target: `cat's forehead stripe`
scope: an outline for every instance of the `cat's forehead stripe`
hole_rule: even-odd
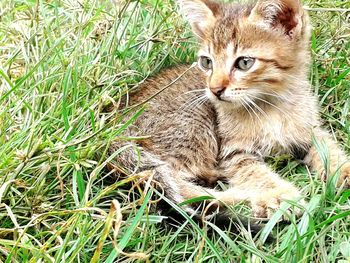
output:
[[[219,20],[215,26],[212,32],[211,41],[213,45],[215,54],[216,53],[218,53],[227,47],[228,44],[232,42],[235,38],[236,34],[236,24],[234,20],[226,18]]]
[[[211,32],[210,41],[212,42],[215,49],[214,52],[219,53],[231,42],[235,40],[238,33],[238,29],[240,21],[249,15],[254,5],[246,5],[244,6],[235,4],[231,4],[226,6],[228,7],[223,11],[224,13],[222,17],[216,21],[215,25]]]

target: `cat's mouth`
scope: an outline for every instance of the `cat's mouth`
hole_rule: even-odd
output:
[[[219,100],[230,102],[240,102],[242,100],[246,99],[248,97],[248,93],[245,91],[241,89],[241,90],[232,91],[228,91],[220,95],[222,96],[218,97]]]
[[[267,105],[272,105],[274,104],[273,100],[279,97],[275,95],[272,97],[268,96],[267,93],[262,93],[253,89],[243,88],[238,89],[228,89],[220,94],[213,94],[208,88],[207,95],[210,101],[211,101],[215,104],[220,105],[224,105],[225,107],[236,108],[243,108],[249,111],[249,110],[257,108],[259,110],[262,104]]]
[[[227,102],[235,104],[240,104],[247,100],[248,101],[252,99],[247,90],[248,89],[241,88],[238,88],[234,89],[227,89],[222,92],[218,93],[214,93],[209,90],[208,90],[207,94],[210,100],[211,100],[215,102]]]

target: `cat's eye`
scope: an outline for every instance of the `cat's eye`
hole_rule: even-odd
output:
[[[255,63],[255,59],[250,57],[240,57],[236,60],[235,64],[235,68],[240,69],[238,70],[246,71],[250,69],[254,64]]]
[[[208,71],[206,70],[211,70],[213,66],[212,64],[212,60],[208,57],[204,56],[200,56],[199,59],[199,64],[202,69]]]

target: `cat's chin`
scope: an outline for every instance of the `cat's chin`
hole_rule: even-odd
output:
[[[226,97],[220,98],[214,97],[209,100],[215,105],[218,107],[231,110],[233,109],[237,109],[244,108],[242,101],[238,98],[224,98]]]

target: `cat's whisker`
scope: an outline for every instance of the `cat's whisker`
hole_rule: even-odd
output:
[[[295,104],[294,98],[296,97],[294,95],[293,98],[290,94],[289,97],[286,95],[279,94],[276,92],[270,93],[268,92],[254,91],[254,94],[251,94],[249,95],[253,97],[255,95],[261,95],[265,97],[271,97],[276,101],[281,102],[279,103],[284,103]],[[261,98],[260,96],[259,98]]]
[[[281,112],[282,113],[286,115],[287,116],[291,115],[290,114],[286,112],[279,107],[272,103],[259,97],[253,96],[252,97],[265,103],[275,108]]]
[[[256,94],[270,96],[278,99],[285,100],[285,101],[288,100],[288,97],[284,96],[286,95],[279,94],[276,92],[271,93],[267,92],[262,92],[258,90],[254,90],[253,93]]]
[[[188,101],[183,104],[183,106],[187,106],[192,103],[196,101],[196,100],[201,98],[206,94],[191,94],[192,96],[188,98]]]
[[[207,96],[204,94],[200,95],[202,96],[194,96],[196,97],[192,100],[190,100],[186,103],[182,105],[179,109],[180,111],[182,110],[184,111],[190,108],[194,108],[198,106],[199,102],[204,99],[207,99]]]
[[[242,105],[249,115],[252,120],[253,118],[253,117],[250,112],[248,108],[246,106],[246,100],[245,102],[244,98],[240,98],[239,100]]]
[[[198,104],[194,106],[196,107],[197,107],[197,108],[204,104],[208,99],[209,98],[205,95],[204,97],[203,95],[201,100],[196,103]]]
[[[181,94],[177,96],[176,96],[175,100],[176,98],[176,100],[183,99],[184,96],[188,94],[186,93],[190,93],[191,92],[186,92]],[[199,97],[197,96],[202,94],[195,94],[195,92],[192,93],[194,94],[189,94],[189,98],[187,99],[191,100],[197,97]]]
[[[243,98],[245,97],[239,99],[242,104],[242,105],[246,111],[247,111],[249,115],[251,120],[252,120],[254,123],[255,119],[252,115],[249,109],[251,109],[251,107],[250,107],[248,102]],[[256,128],[256,125],[252,125],[252,126],[255,132]]]
[[[206,95],[202,95],[204,96],[201,96],[199,100],[197,100],[195,104],[192,105],[192,108],[196,108],[200,106],[202,103],[202,102],[207,100],[208,99]]]
[[[192,106],[196,104],[201,98],[197,98],[195,99],[190,101],[186,103],[178,109],[180,110],[178,111],[186,111],[191,108],[193,108]]]
[[[273,103],[263,99],[259,97],[257,97],[251,96],[254,97],[256,99],[261,101],[277,109],[286,116],[288,116],[292,118],[297,117],[299,117],[301,119],[304,117],[302,116],[296,112],[294,111],[293,113],[287,112],[283,110],[275,104],[273,104]],[[294,100],[290,101],[288,99],[288,102],[293,104],[294,106],[295,104]],[[286,103],[286,101],[282,102],[285,103]],[[295,95],[294,98],[295,100]]]
[[[200,104],[196,106],[199,107],[203,105],[208,99],[206,95],[203,100],[199,103]]]
[[[201,89],[191,90],[184,93],[184,94],[195,93],[201,92],[205,92],[206,89],[204,88],[205,89]]]
[[[267,118],[268,118],[268,116],[266,112],[256,103],[252,100],[250,98],[250,103],[263,115]],[[252,96],[250,97],[256,98],[258,97]]]
[[[293,93],[289,90],[284,90],[283,93],[277,92],[273,90],[265,91],[264,92],[260,90],[256,89],[253,90],[253,95],[256,94],[261,94],[274,97],[279,98],[285,101],[291,101],[291,98],[296,96],[298,95]]]
[[[207,96],[202,97],[200,100],[196,100],[196,103],[191,106],[191,108],[187,109],[187,111],[195,114],[199,112],[198,111],[202,105],[206,102],[207,102],[208,99]]]
[[[259,121],[262,126],[263,124],[263,123],[261,119],[258,114],[250,104],[257,105],[248,97],[246,97],[247,104],[246,105],[251,109],[253,114],[256,116]]]

